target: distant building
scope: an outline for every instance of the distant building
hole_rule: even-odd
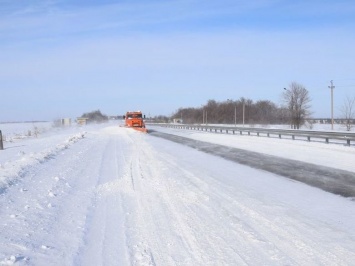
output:
[[[178,118],[174,118],[176,119],[173,119],[173,123],[182,124],[183,122],[183,120]]]
[[[54,126],[57,127],[71,126],[71,118],[61,118],[63,119],[58,119],[54,120]]]
[[[76,119],[77,124],[80,125],[86,125],[87,123],[88,118],[80,117]]]
[[[65,118],[61,119],[61,125],[64,126],[71,126],[71,118]]]

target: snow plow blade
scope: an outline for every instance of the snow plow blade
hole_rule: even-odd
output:
[[[147,128],[132,127],[131,127],[132,128],[135,130],[146,133],[148,132]]]

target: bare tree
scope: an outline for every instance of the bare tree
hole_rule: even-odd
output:
[[[353,121],[355,118],[355,97],[350,98],[348,95],[345,100],[341,108],[341,111],[345,120],[346,120],[346,127],[347,131],[350,131],[353,125]]]
[[[276,120],[277,111],[277,107],[275,104],[268,100],[261,100],[256,102],[254,106],[255,110],[254,117],[252,118],[262,124],[267,124],[274,123]]]
[[[310,103],[311,101],[308,90],[302,85],[296,82],[291,82],[289,89],[284,88],[285,90],[283,94],[283,101],[287,104],[289,111],[289,117],[291,128],[295,129],[299,129],[304,123],[306,118],[310,115]]]

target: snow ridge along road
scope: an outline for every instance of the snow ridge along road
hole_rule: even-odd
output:
[[[117,126],[102,125],[94,127],[86,127],[86,136],[41,163],[33,164],[23,170],[20,177],[0,194],[0,265],[234,265],[351,265],[355,259],[355,217],[353,201],[277,175],[242,165],[166,140]],[[32,148],[23,141],[23,146],[16,144],[3,152],[17,152],[16,158],[7,164],[18,165],[24,157],[19,151]],[[58,137],[50,141],[48,136],[47,146],[54,147],[58,144]],[[42,152],[39,150],[33,153],[35,157]]]

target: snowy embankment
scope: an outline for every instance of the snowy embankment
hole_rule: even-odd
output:
[[[28,122],[26,123],[0,123],[0,130],[2,131],[3,139],[7,142],[11,142],[16,141],[20,139],[25,139],[29,138],[36,137],[39,135],[43,135],[44,133],[48,131],[53,130],[53,123],[49,122]]]
[[[32,153],[27,154],[23,151],[19,151],[18,155],[21,156],[21,159],[16,161],[6,161],[2,164],[0,164],[1,171],[0,182],[0,191],[4,190],[4,189],[18,180],[21,176],[25,174],[28,168],[33,167],[39,163],[43,163],[52,158],[65,149],[69,148],[69,147],[80,139],[84,137],[85,133],[79,133],[69,137],[61,143],[49,148],[36,153]]]
[[[0,265],[150,265],[351,265],[355,260],[355,202],[298,182],[292,181],[281,176],[242,165],[172,142],[112,124],[85,127],[85,137],[82,132],[84,128],[74,128],[53,132],[36,138],[7,143],[4,151],[0,151],[1,174],[11,165],[19,167],[8,175],[7,188],[0,193]],[[285,157],[313,159],[318,164],[329,164],[328,158],[321,156],[324,152],[329,155],[334,167],[354,172],[354,147],[349,147],[244,136],[240,137],[214,134],[198,134],[188,131],[170,131],[168,132],[224,145],[232,145]],[[31,157],[46,158],[32,161]]]

